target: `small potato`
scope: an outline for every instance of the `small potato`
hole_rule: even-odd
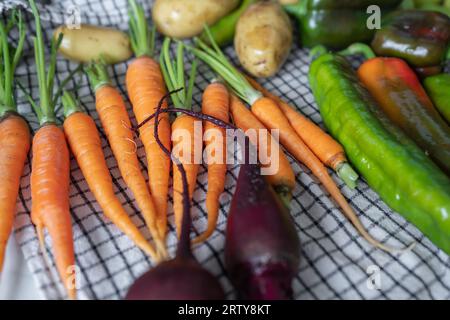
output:
[[[246,11],[240,18],[237,25],[234,41],[235,49],[242,65],[248,72],[257,77],[270,77],[277,73],[288,57],[293,41],[292,26],[288,16],[283,10],[279,3],[274,1],[261,1],[249,7]]]
[[[68,59],[80,62],[87,62],[103,57],[107,63],[112,64],[124,61],[130,58],[132,54],[129,37],[124,32],[114,29],[90,25],[82,24],[80,29],[70,29],[65,26],[61,26],[56,29],[53,36],[57,38],[61,32],[64,35],[59,52]]]
[[[193,37],[201,33],[203,29],[204,24],[211,25],[230,12],[239,4],[240,0],[156,0],[152,9],[153,20],[156,26],[158,31],[164,35],[180,39]]]

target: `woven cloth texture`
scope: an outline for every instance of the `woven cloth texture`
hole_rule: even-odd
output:
[[[301,240],[301,265],[292,285],[296,299],[450,299],[450,259],[415,228],[398,214],[392,211],[364,181],[360,180],[357,190],[349,190],[333,172],[333,177],[365,226],[374,237],[391,246],[404,248],[413,242],[418,243],[413,250],[400,255],[392,255],[376,249],[367,243],[356,231],[306,167],[292,163],[297,181],[291,206],[291,214]],[[122,299],[132,282],[152,266],[151,261],[105,217],[90,191],[76,161],[71,157],[70,198],[80,299]],[[38,246],[37,234],[30,218],[31,203],[30,186],[30,155],[25,167],[18,201],[15,234],[40,293],[47,299],[61,299],[65,297],[51,254],[51,240],[46,233],[46,245],[50,260],[47,264]],[[127,0],[62,0],[58,1],[41,1],[40,6],[45,38],[47,45],[54,29],[65,21],[65,15],[75,8],[80,11],[82,23],[109,26],[128,31]],[[288,60],[277,76],[263,81],[265,86],[297,107],[300,111],[322,127],[322,121],[309,86],[307,77],[310,61],[307,50],[299,48],[296,43]],[[212,237],[204,244],[194,247],[194,253],[199,262],[220,280],[229,299],[235,298],[235,294],[224,269],[223,257],[227,214],[234,189],[239,168],[231,165],[227,174],[226,189],[221,198],[221,205],[217,228]],[[106,159],[112,175],[116,194],[135,223],[146,236],[151,239],[132,194],[125,186],[95,110],[94,94],[85,76],[78,76],[67,86],[75,89],[83,110],[93,117],[99,129]],[[17,78],[36,100],[39,96],[32,41],[35,28],[31,15],[27,12],[26,21],[28,29],[24,57],[17,71]],[[205,193],[207,189],[207,167],[201,166],[193,203],[193,234],[198,233],[205,229],[207,216],[205,210]],[[121,63],[109,68],[112,80],[126,100],[131,121],[137,124],[128,102],[124,78],[128,63]],[[214,76],[205,65],[200,65],[194,92],[194,109],[199,110],[202,91]],[[19,110],[28,120],[34,131],[38,128],[37,119],[24,95],[19,90],[17,94]],[[57,63],[56,84],[60,83],[77,65],[69,62],[60,56]],[[176,241],[170,195],[168,248],[173,255],[176,245]],[[1,18],[5,19],[5,10],[18,5],[29,11],[25,0],[0,1]],[[146,160],[142,144],[138,142],[138,154],[144,173]],[[234,62],[238,63],[232,45],[224,51]],[[140,1],[150,20],[151,1]],[[372,279],[379,280],[380,288],[371,286]],[[62,110],[58,108],[58,120],[63,123]],[[162,37],[158,36],[157,49],[161,44]]]

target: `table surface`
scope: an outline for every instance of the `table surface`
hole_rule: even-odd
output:
[[[28,269],[21,250],[13,235],[8,243],[4,269],[0,277],[0,300],[11,299],[15,300],[28,299],[36,300],[41,298],[37,289],[31,273]]]

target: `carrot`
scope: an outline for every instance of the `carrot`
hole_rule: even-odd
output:
[[[34,0],[29,0],[35,21],[36,36],[34,40],[35,57],[39,90],[39,106],[29,94],[25,93],[38,118],[40,126],[33,139],[32,148],[33,155],[30,182],[32,201],[31,218],[36,227],[41,249],[46,257],[44,238],[44,229],[47,229],[52,241],[56,266],[63,284],[70,299],[76,299],[76,286],[75,261],[69,200],[69,184],[70,162],[68,148],[63,131],[56,125],[55,107],[58,96],[53,95],[54,79],[56,68],[56,55],[62,40],[62,35],[55,39],[51,39],[51,53],[47,70],[44,52],[44,41],[39,13]]]
[[[22,54],[25,37],[25,26],[20,11],[14,11],[11,15],[7,22],[7,27],[0,19],[0,62],[0,104],[0,204],[0,273],[2,270],[7,242],[13,227],[13,222],[16,210],[16,205],[20,184],[20,179],[30,147],[30,133],[28,125],[24,118],[18,115],[13,90],[14,75],[17,65]],[[8,34],[14,26],[17,26],[19,37],[17,48],[12,53],[8,40]]]
[[[299,161],[305,164],[319,180],[341,208],[343,212],[365,239],[371,244],[385,251],[392,252],[396,250],[386,246],[370,236],[361,223],[356,214],[346,200],[322,163],[310,149],[306,145],[292,127],[288,120],[275,101],[263,96],[262,93],[254,89],[246,79],[228,60],[214,41],[207,27],[205,28],[210,37],[210,42],[214,48],[211,48],[202,41],[198,39],[196,41],[197,47],[188,47],[195,55],[207,64],[225,80],[231,88],[235,94],[239,96],[249,104],[253,113],[268,129],[275,129],[279,130],[281,144]]]
[[[271,99],[276,102],[278,106],[284,114],[292,127],[304,142],[325,165],[336,171],[339,177],[352,189],[356,188],[356,182],[358,178],[358,174],[353,170],[347,160],[344,149],[339,143],[326,133],[317,125],[300,113],[279,97],[267,90],[254,79],[246,75],[246,78],[252,86],[266,97]]]
[[[72,95],[66,91],[63,96],[64,113],[65,117],[64,126],[64,131],[74,156],[78,163],[89,186],[105,215],[141,249],[154,259],[157,259],[157,254],[155,250],[146,240],[133,223],[114,192],[111,176],[103,154],[100,137],[94,121],[90,116],[82,112]]]
[[[214,231],[217,223],[219,208],[219,198],[224,190],[227,168],[226,153],[227,151],[225,130],[207,121],[203,124],[205,133],[210,135],[204,146],[210,151],[207,153],[208,169],[208,187],[206,197],[206,207],[208,215],[208,224],[205,232],[192,241],[195,243],[199,243],[208,239]],[[229,122],[229,109],[230,97],[227,88],[221,83],[216,82],[208,85],[203,94],[202,107],[202,113],[213,116],[225,122]]]
[[[196,184],[196,180],[199,168],[199,161],[196,156],[197,151],[201,162],[202,132],[195,129],[197,120],[189,115],[179,114],[172,124],[172,135],[173,151],[177,150],[181,151],[177,156],[186,172],[188,187],[188,198],[191,202]],[[184,47],[183,43],[178,43],[176,62],[174,63],[170,54],[170,46],[171,40],[165,37],[160,58],[160,66],[167,86],[170,92],[185,87],[184,63],[183,59]],[[176,228],[178,235],[180,236],[183,214],[183,189],[182,176],[178,166],[173,166],[173,204]],[[176,107],[184,109],[190,109],[192,105],[192,93],[196,70],[196,60],[192,66],[187,90],[181,91],[171,94],[171,99]]]
[[[95,92],[96,102],[96,108],[102,124],[121,173],[126,184],[134,195],[137,203],[142,212],[145,221],[154,239],[158,254],[162,259],[167,255],[165,242],[157,228],[157,214],[155,206],[146,181],[141,171],[136,151],[137,146],[133,138],[133,133],[131,129],[131,125],[124,101],[117,89],[112,86],[106,69],[106,65],[101,62],[97,62],[90,65],[87,71],[92,87]]]
[[[70,165],[69,154],[64,134],[60,128],[53,124],[48,124],[40,128],[35,135],[33,141],[33,150],[32,171],[30,180],[31,184],[32,200],[32,211],[31,215],[33,223],[36,225],[37,231],[41,245],[43,245],[43,229],[47,229],[52,238],[56,259],[56,264],[60,274],[66,286],[70,298],[74,299],[76,294],[74,286],[69,286],[72,274],[69,271],[71,267],[75,265],[69,201],[69,177]]]
[[[136,58],[130,64],[126,73],[126,86],[137,122],[141,123],[156,111],[158,103],[166,93],[165,83],[158,63],[153,59],[155,36],[154,27],[150,32],[142,6],[137,5],[136,0],[130,0],[131,7],[130,14],[130,36],[132,45]],[[154,120],[150,120],[140,128],[139,133],[146,152],[150,191],[153,197],[157,213],[157,226],[161,237],[165,238],[167,230],[167,208],[170,173],[170,161],[156,143],[154,133]],[[161,114],[158,130],[158,134],[166,149],[170,150],[170,140],[171,134],[169,118],[168,114]],[[168,106],[164,104],[164,108]]]
[[[233,120],[237,127],[245,132],[252,129],[257,131],[266,130],[266,137],[264,143],[259,143],[258,139],[259,135],[248,135],[251,143],[259,148],[258,153],[267,155],[269,159],[273,158],[271,149],[273,137],[263,124],[257,119],[238,97],[231,95],[231,100],[230,109]],[[295,186],[295,175],[289,161],[280,146],[276,150],[278,153],[278,171],[273,175],[269,175],[268,178],[270,183],[287,206],[289,203],[292,192]],[[269,163],[264,166],[271,166],[273,163]]]

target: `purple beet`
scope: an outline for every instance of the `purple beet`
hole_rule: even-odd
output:
[[[158,135],[158,125],[154,125],[156,140],[164,152],[170,157],[181,173],[183,181],[183,203],[184,211],[180,237],[175,259],[163,262],[140,277],[130,288],[126,296],[126,300],[225,300],[225,295],[221,286],[217,279],[197,262],[192,254],[190,239],[191,220],[190,211],[190,201],[188,195],[188,185],[186,175],[183,166],[164,146],[160,141]],[[161,100],[157,110],[154,116],[156,124],[158,124],[160,112],[167,112],[161,109],[162,103],[166,97]]]
[[[225,266],[233,283],[241,298],[255,300],[271,300],[292,299],[292,281],[299,267],[300,242],[292,220],[286,207],[282,203],[265,177],[261,175],[260,165],[256,164],[250,164],[248,158],[240,167],[240,171],[228,218],[225,251]],[[251,149],[246,147],[248,155]]]

